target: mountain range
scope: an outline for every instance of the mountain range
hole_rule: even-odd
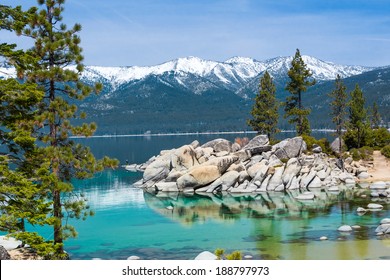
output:
[[[277,97],[282,102],[288,94],[284,89],[288,79],[287,73],[293,57],[278,57],[262,61],[244,57],[234,57],[222,62],[206,60],[195,57],[185,57],[166,62],[160,65],[144,67],[137,66],[119,67],[86,66],[81,79],[88,84],[99,82],[103,84],[105,90],[98,96],[91,96],[78,106],[89,114],[89,119],[98,123],[98,134],[144,133],[145,131],[160,132],[185,132],[208,131],[247,130],[246,124],[254,97],[258,90],[259,79],[266,70],[270,73],[277,87]],[[367,105],[371,105],[374,100],[378,102],[384,121],[390,121],[387,111],[390,101],[390,67],[372,67],[339,65],[331,62],[326,62],[304,54],[303,59],[317,81],[316,85],[310,88],[303,96],[304,102],[312,111],[310,118],[313,128],[331,128],[328,106],[330,100],[327,94],[332,91],[337,73],[343,78],[348,90],[352,90],[357,82],[366,94]],[[0,76],[14,75],[13,69],[0,65]],[[284,129],[291,128],[282,117],[279,125]],[[281,108],[280,115],[284,114]]]

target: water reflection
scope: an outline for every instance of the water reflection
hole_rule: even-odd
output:
[[[144,191],[144,198],[146,203],[150,208],[159,213],[174,220],[184,224],[190,224],[203,221],[210,219],[215,220],[233,220],[243,218],[262,218],[283,219],[290,220],[314,218],[321,215],[328,215],[331,211],[342,212],[354,211],[358,203],[364,203],[362,196],[367,195],[367,190],[360,190],[352,188],[344,188],[339,192],[315,191],[315,200],[297,200],[296,197],[300,194],[300,190],[283,193],[275,192],[243,194],[235,194],[227,193],[221,196],[206,193],[189,195],[180,193],[164,193],[152,194]]]

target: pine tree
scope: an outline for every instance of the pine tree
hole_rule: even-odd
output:
[[[330,102],[331,108],[331,112],[332,120],[336,127],[336,134],[339,140],[339,151],[341,156],[342,146],[342,134],[345,127],[345,120],[347,113],[347,98],[346,87],[341,78],[338,74],[335,81],[335,88],[329,95],[332,99],[331,104]]]
[[[372,121],[371,119],[372,128],[377,129],[378,129],[382,119],[381,118],[378,108],[378,106],[376,102],[374,102],[372,108]]]
[[[0,139],[1,143],[0,162],[0,230],[8,233],[27,244],[39,254],[44,255],[52,252],[50,244],[45,243],[44,239],[36,232],[26,232],[26,222],[34,226],[47,224],[50,218],[46,215],[50,210],[50,204],[46,198],[46,194],[42,186],[34,182],[35,178],[27,158],[29,154],[33,153],[36,147],[34,133],[35,118],[37,110],[37,105],[42,100],[43,92],[33,83],[22,83],[14,78],[9,77],[0,80]],[[35,63],[35,59],[29,51],[16,50],[16,44],[1,43],[0,48],[0,56],[4,62],[16,68],[19,75],[31,65]],[[18,32],[27,24],[27,20],[33,9],[23,13],[20,7],[14,8],[0,5],[0,29],[14,32]]]
[[[276,88],[269,73],[266,71],[263,76],[260,80],[259,90],[259,94],[255,98],[255,102],[251,111],[252,119],[247,121],[248,125],[252,127],[256,131],[260,134],[267,134],[269,139],[273,138],[275,134],[279,132],[277,127],[278,119],[278,108],[279,106],[275,96]]]
[[[94,91],[98,93],[101,89],[101,85],[97,84],[94,88],[87,86],[80,81],[80,75],[83,70],[83,58],[78,33],[81,29],[81,25],[75,24],[70,30],[63,22],[62,13],[64,9],[65,0],[39,0],[38,4],[43,7],[29,17],[29,28],[24,28],[22,34],[34,39],[33,55],[38,59],[31,69],[27,69],[24,73],[27,81],[36,83],[44,93],[43,101],[39,105],[39,114],[36,118],[36,122],[38,131],[37,138],[39,146],[29,160],[36,164],[36,176],[39,183],[50,194],[48,198],[52,204],[52,216],[50,223],[53,228],[53,243],[56,251],[52,258],[66,258],[63,248],[63,242],[66,238],[76,236],[76,230],[67,223],[68,218],[84,219],[92,213],[83,198],[73,192],[72,178],[81,179],[92,177],[94,173],[100,171],[106,167],[113,167],[117,166],[117,161],[106,157],[101,160],[96,160],[88,147],[76,143],[70,139],[71,134],[88,137],[92,135],[96,129],[95,123],[72,126],[71,120],[77,118],[84,118],[85,114],[77,111],[77,107],[74,103],[75,100],[82,100]]]
[[[297,49],[292,61],[288,74],[290,80],[285,89],[291,93],[291,95],[287,97],[285,104],[285,118],[290,118],[288,123],[296,124],[296,130],[298,135],[310,135],[310,126],[308,116],[310,114],[310,110],[304,107],[302,101],[302,93],[306,91],[307,87],[311,86],[315,84],[315,80],[310,78],[312,74],[303,60],[300,54],[299,48]]]
[[[351,130],[349,134],[353,135],[352,140],[349,145],[349,147],[354,147],[358,148],[362,147],[365,143],[365,139],[367,135],[369,129],[369,125],[367,121],[367,111],[365,108],[365,100],[364,95],[358,84],[356,84],[355,89],[350,93],[351,99],[349,103],[349,116],[348,129]]]

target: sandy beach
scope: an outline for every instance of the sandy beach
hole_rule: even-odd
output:
[[[389,159],[382,155],[380,151],[374,151],[373,155],[372,168],[371,166],[368,170],[369,175],[370,173],[370,178],[360,180],[360,182],[374,182],[381,181],[390,182],[390,159]]]

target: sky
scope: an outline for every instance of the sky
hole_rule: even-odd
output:
[[[298,47],[302,54],[309,55],[339,64],[373,66],[381,66],[390,65],[390,1],[385,0],[209,0],[66,0],[64,16],[64,20],[69,26],[79,22],[83,28],[80,34],[86,65],[117,66],[145,66],[159,64],[179,57],[196,56],[207,60],[224,61],[234,56],[250,57],[260,61],[279,56],[293,55]],[[36,0],[1,0],[1,4],[14,6],[21,5],[26,8],[36,5]],[[3,30],[0,34],[1,41],[16,40]],[[26,40],[18,39],[17,43],[23,47],[29,44]]]

